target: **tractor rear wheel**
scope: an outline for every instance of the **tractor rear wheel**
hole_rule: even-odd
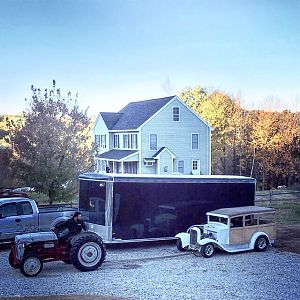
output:
[[[43,267],[43,263],[41,259],[38,255],[32,254],[28,254],[23,258],[20,266],[20,270],[23,275],[27,277],[33,277],[38,275],[41,271]]]
[[[90,234],[81,237],[76,240],[72,246],[70,254],[72,264],[79,270],[84,272],[89,271],[93,271],[99,268],[102,264],[105,258],[106,254],[106,250],[101,238],[94,234]]]

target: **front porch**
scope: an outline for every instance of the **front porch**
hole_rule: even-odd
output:
[[[135,174],[139,173],[139,155],[138,151],[124,150],[111,150],[95,157],[96,166],[95,167],[95,171],[102,173],[109,173],[130,174]]]

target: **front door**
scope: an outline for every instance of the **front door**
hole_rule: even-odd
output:
[[[12,203],[6,203],[0,206],[0,240],[4,240],[13,239],[15,235],[19,234],[22,232],[21,219],[17,211],[17,206],[15,202],[10,202]]]
[[[229,238],[230,244],[240,244],[244,243],[243,223],[243,218],[242,216],[240,217],[236,217],[230,218],[230,234]]]
[[[26,201],[24,201],[17,203],[18,211],[21,219],[22,233],[35,232],[37,232],[39,229],[38,219],[38,215],[33,213],[32,207],[30,202],[25,200]]]

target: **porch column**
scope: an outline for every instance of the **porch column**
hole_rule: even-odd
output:
[[[124,174],[124,162],[122,160],[121,165],[121,173]]]

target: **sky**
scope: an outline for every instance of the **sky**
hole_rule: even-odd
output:
[[[42,89],[51,88],[53,78],[63,93],[78,93],[80,107],[95,115],[100,111],[118,111],[129,102],[157,98],[177,93],[187,87],[199,86],[211,89],[219,89],[234,96],[240,95],[243,105],[249,108],[261,107],[268,99],[280,99],[280,103],[290,109],[294,108],[300,100],[300,0],[223,0],[141,0],[137,1],[117,0],[0,0],[0,114],[18,114],[26,108],[25,98],[31,98],[31,84]]]

